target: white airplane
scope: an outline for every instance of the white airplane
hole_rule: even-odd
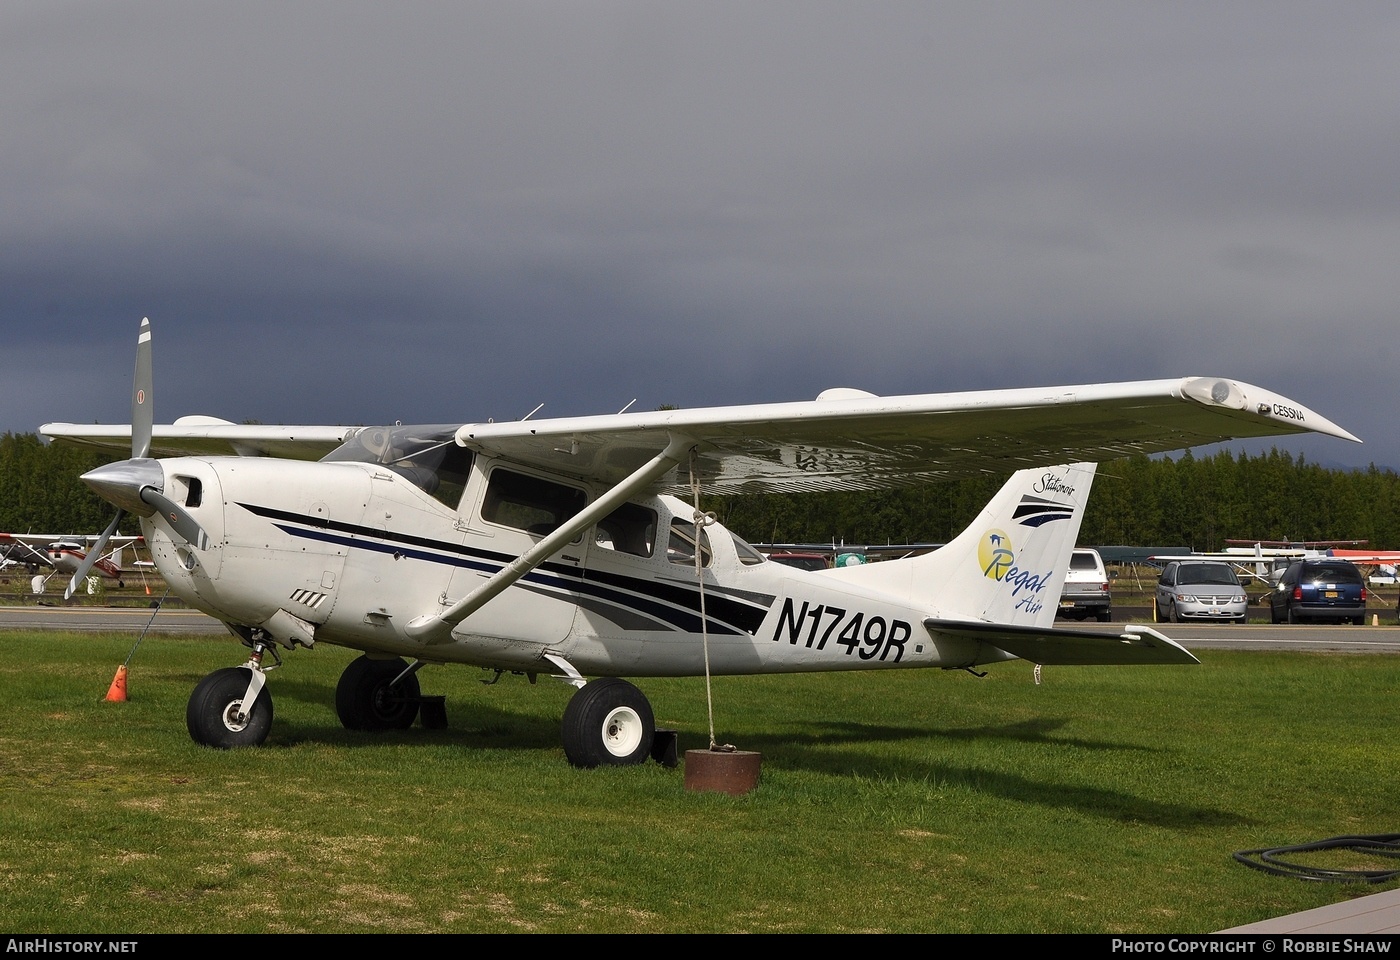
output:
[[[36,576],[34,582],[35,593],[42,592],[44,582],[53,574],[63,574],[66,578],[74,575],[86,561],[91,548],[99,539],[98,535],[84,536],[0,533],[0,555],[7,565],[22,565],[35,574],[41,568],[50,569],[50,574]],[[85,575],[99,575],[122,584],[126,573],[125,548],[141,541],[141,536],[114,536],[107,539]],[[100,552],[107,547],[112,547],[111,552],[104,554]]]
[[[1241,382],[1212,378],[888,397],[847,389],[827,391],[813,401],[513,422],[371,427],[240,425],[204,418],[155,427],[151,415],[150,324],[142,320],[130,428],[48,423],[40,430],[54,440],[131,446],[131,459],[95,468],[82,479],[124,513],[137,514],[155,563],[176,595],[222,621],[253,652],[245,664],[213,672],[196,687],[187,707],[188,732],[198,743],[222,748],[263,743],[274,716],[264,672],[280,663],[279,650],[329,643],[363,651],[337,683],[336,712],[346,728],[374,730],[409,727],[424,704],[417,673],[424,664],[466,663],[504,674],[549,675],[577,687],[562,718],[564,754],[577,767],[642,763],[652,752],[655,722],[647,697],[623,677],[724,675],[928,667],[963,670],[1020,657],[1038,664],[1181,664],[1198,662],[1186,649],[1147,626],[1125,626],[1122,635],[1054,629],[1056,604],[1094,473],[1097,458],[1182,448],[1232,438],[1314,431],[1350,440],[1356,437],[1295,401]],[[979,472],[1016,471],[968,528],[941,549],[905,559],[814,572],[771,562],[695,507],[700,495],[889,488]],[[271,451],[281,458],[231,455]]]
[[[1231,565],[1239,576],[1267,584],[1275,583],[1293,561],[1308,558],[1338,557],[1362,564],[1385,564],[1400,561],[1400,552],[1390,551],[1375,552],[1334,548],[1340,544],[1353,545],[1365,543],[1359,540],[1315,541],[1264,541],[1226,540],[1226,544],[1250,544],[1250,546],[1228,546],[1222,551],[1153,555],[1147,559],[1158,566],[1171,561],[1211,559],[1223,561]]]

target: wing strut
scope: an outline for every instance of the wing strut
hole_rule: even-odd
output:
[[[421,616],[409,622],[404,629],[408,637],[429,644],[449,642],[452,628],[549,558],[581,532],[609,514],[632,495],[647,487],[681,462],[694,441],[671,436],[666,448],[580,512],[489,578],[466,596],[439,613]]]

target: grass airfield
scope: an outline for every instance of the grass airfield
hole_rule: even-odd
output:
[[[428,667],[420,674],[425,694],[447,694],[448,729],[365,735],[342,730],[332,709],[335,681],[354,653],[329,647],[291,653],[269,679],[277,716],[265,748],[220,753],[193,745],[184,728],[185,701],[202,675],[243,658],[234,640],[148,635],[131,659],[127,703],[103,700],[116,668],[132,650],[133,636],[0,633],[5,697],[0,709],[0,916],[9,930],[28,933],[915,932],[1203,933],[1368,894],[1394,885],[1310,883],[1247,869],[1231,852],[1357,834],[1400,833],[1394,731],[1400,718],[1400,657],[1208,651],[1199,667],[1046,667],[1038,685],[1027,662],[994,666],[983,679],[965,672],[909,671],[715,679],[716,739],[764,755],[760,787],[743,797],[685,791],[682,770],[656,766],[578,771],[564,761],[558,727],[571,688],[550,680],[501,679],[464,667]],[[642,680],[660,725],[680,731],[682,751],[708,745],[704,680]],[[1385,868],[1373,861],[1324,866]]]

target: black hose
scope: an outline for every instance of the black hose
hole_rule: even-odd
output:
[[[1319,882],[1355,882],[1380,883],[1400,876],[1400,870],[1329,869],[1288,862],[1281,855],[1330,850],[1345,850],[1385,857],[1400,857],[1400,834],[1381,834],[1365,836],[1342,836],[1300,845],[1240,851],[1233,854],[1234,859],[1250,867],[1272,874]]]

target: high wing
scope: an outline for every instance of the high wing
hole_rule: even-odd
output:
[[[486,424],[467,424],[457,431],[457,442],[474,450],[584,479],[615,484],[670,441],[687,441],[698,446],[696,469],[708,494],[882,489],[921,484],[963,475],[1000,472],[1073,460],[1093,461],[1179,449],[1238,438],[1316,432],[1360,442],[1354,435],[1298,403],[1256,386],[1217,378],[1182,379],[880,398],[855,391],[831,391],[814,401]],[[654,485],[664,492],[685,493],[689,477],[680,467]]]
[[[284,425],[238,424],[211,417],[191,416],[178,419],[173,424],[153,426],[150,456],[217,455],[263,456],[317,461],[340,444],[355,427],[319,425]],[[131,450],[131,426],[127,425],[48,423],[40,427],[41,434],[52,439],[127,456]]]
[[[1092,461],[1179,449],[1231,439],[1315,432],[1360,442],[1355,436],[1299,403],[1258,387],[1220,378],[1181,379],[884,397],[853,390],[832,390],[811,401],[462,425],[456,432],[456,442],[475,451],[609,486],[623,482],[660,451],[679,443],[696,448],[695,470],[708,494],[866,490],[910,486],[957,477],[1075,460]],[[318,459],[356,431],[356,427],[243,425],[202,417],[154,427],[152,455],[230,454]],[[52,439],[120,451],[130,442],[130,427],[51,423],[39,430]],[[646,483],[651,491],[679,493],[688,491],[689,469],[683,464]]]
[[[34,548],[41,548],[56,544],[75,546],[80,548],[90,546],[99,539],[99,535],[45,534],[28,534],[0,533],[0,546],[24,546]],[[121,535],[108,538],[108,545],[115,547],[127,546],[144,540],[143,536],[131,535]]]
[[[1400,564],[1400,551],[1368,551],[1332,548],[1326,551],[1327,556],[1350,561],[1354,563],[1366,565],[1391,565]]]

